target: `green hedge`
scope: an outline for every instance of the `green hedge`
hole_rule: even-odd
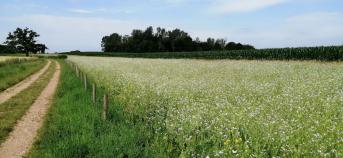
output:
[[[64,54],[56,54],[58,55],[54,54],[44,54],[40,55],[34,55],[37,56],[38,58],[42,58],[55,59],[67,59],[68,56]]]

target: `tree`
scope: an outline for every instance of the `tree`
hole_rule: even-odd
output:
[[[224,50],[225,49],[225,45],[226,43],[225,39],[217,39],[214,45],[214,49],[217,50]]]
[[[240,43],[230,42],[226,44],[225,49],[228,50],[244,50],[255,49],[253,46],[249,45],[244,45]]]
[[[220,39],[208,38],[207,41],[202,42],[198,37],[194,41],[191,36],[186,32],[182,30],[178,29],[171,30],[169,31],[163,28],[158,27],[155,33],[153,28],[151,26],[144,30],[139,30],[137,29],[132,31],[131,35],[122,36],[116,33],[114,33],[109,36],[103,36],[101,44],[103,51],[108,52],[134,52],[138,53],[147,52],[165,52],[188,51],[209,51],[214,50],[218,51],[225,50],[248,49],[253,49],[255,48],[249,45],[237,44],[233,42],[227,44],[225,39]]]
[[[17,53],[17,50],[15,48],[5,45],[1,45],[0,43],[0,54],[12,54]]]
[[[12,47],[21,52],[24,52],[28,57],[30,52],[33,53],[37,53],[37,51],[40,51],[45,52],[46,46],[42,44],[36,44],[36,38],[40,36],[38,33],[28,28],[23,29],[19,28],[17,28],[14,32],[10,32],[5,43],[6,44],[10,47]]]
[[[122,42],[122,38],[119,34],[115,33],[114,33],[109,36],[107,36],[103,37],[102,42],[103,51],[107,52],[110,51],[120,51],[121,49]]]
[[[47,46],[43,44],[37,44],[35,45],[35,49],[34,53],[38,53],[45,54],[45,50],[49,48],[45,47]]]

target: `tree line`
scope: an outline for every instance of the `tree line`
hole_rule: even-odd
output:
[[[101,43],[102,50],[105,52],[163,52],[178,52],[201,51],[234,50],[243,50],[256,49],[252,46],[239,43],[231,42],[227,42],[223,39],[219,39],[209,38],[205,41],[201,41],[198,37],[194,41],[188,33],[180,29],[168,30],[158,27],[155,32],[152,26],[147,28],[148,29],[142,30],[136,29],[132,31],[131,35],[125,35],[123,36],[117,33],[114,33],[108,36],[103,36]]]
[[[9,33],[7,39],[6,37],[6,42],[3,43],[6,45],[0,45],[0,53],[4,53],[8,54],[13,53],[25,53],[27,57],[30,53],[35,53],[33,54],[40,53],[45,53],[45,50],[48,49],[45,44],[43,44],[37,43],[36,37],[37,39],[40,35],[36,32],[28,28],[18,28],[14,31]]]
[[[0,43],[0,54],[13,54],[19,52],[14,48],[10,47],[6,45],[1,45]]]

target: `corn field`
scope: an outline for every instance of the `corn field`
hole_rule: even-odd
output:
[[[266,60],[309,60],[332,61],[343,61],[343,46],[331,46],[329,47],[317,47],[293,48],[271,49],[243,50],[233,51],[219,51],[197,52],[173,52],[151,53],[127,53],[115,52],[111,53],[97,52],[70,52],[66,54],[74,55],[97,56],[108,56],[119,57],[142,58],[180,58],[203,59],[242,59],[253,60],[257,59]]]

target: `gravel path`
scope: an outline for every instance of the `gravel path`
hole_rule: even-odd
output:
[[[30,149],[34,141],[39,129],[42,127],[44,121],[44,117],[50,106],[58,84],[60,76],[60,66],[58,62],[56,62],[56,70],[48,84],[30,108],[17,124],[14,129],[10,134],[6,141],[0,146],[0,158],[12,158],[23,157]]]

